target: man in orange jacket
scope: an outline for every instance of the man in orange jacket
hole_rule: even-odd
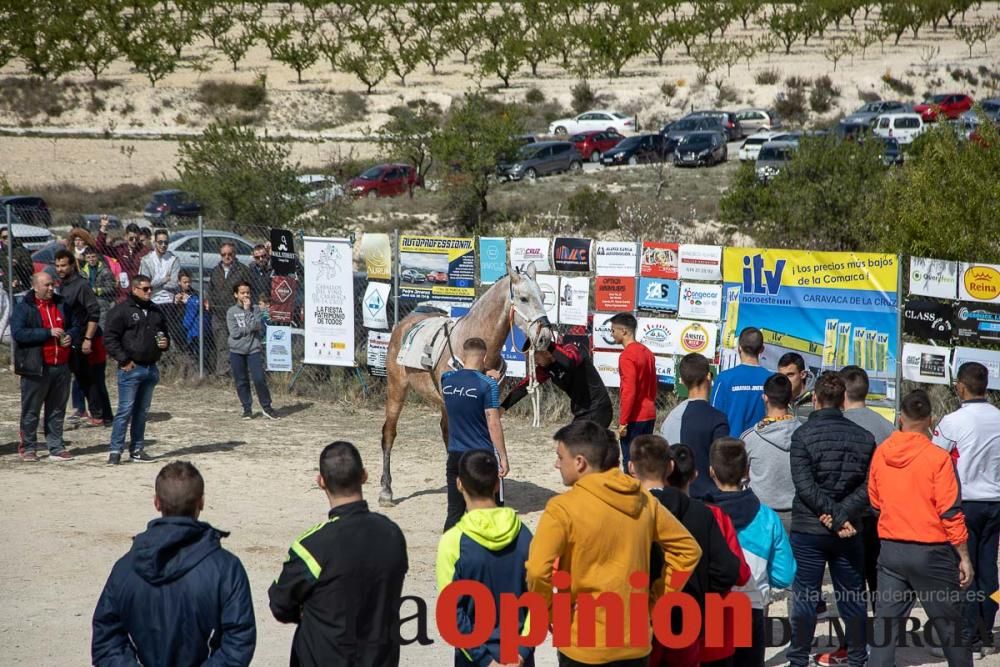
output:
[[[901,431],[894,433],[875,450],[870,469],[868,489],[872,507],[879,512],[878,533],[881,541],[876,606],[875,638],[868,667],[894,667],[895,647],[916,599],[920,600],[934,628],[950,667],[968,667],[972,665],[971,649],[961,641],[962,616],[961,593],[973,580],[973,570],[967,545],[968,535],[962,510],[959,485],[951,456],[931,442],[931,404],[926,392],[917,389],[903,399],[900,417]]]

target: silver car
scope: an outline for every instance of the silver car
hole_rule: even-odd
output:
[[[759,132],[777,129],[781,127],[781,121],[774,110],[754,108],[740,110],[736,112],[736,117],[739,122],[743,138]]]
[[[203,250],[204,264],[204,277],[207,282],[211,270],[220,262],[219,252],[223,243],[233,243],[236,247],[236,260],[249,267],[253,262],[252,256],[254,243],[234,233],[220,230],[204,230]],[[187,270],[196,282],[199,268],[199,238],[197,230],[185,230],[171,233],[168,249],[178,257],[181,268]]]
[[[890,113],[898,113],[910,111],[910,107],[902,102],[886,100],[880,100],[865,104],[841,120],[841,123],[850,125],[857,124],[863,124],[871,126],[876,118],[881,114]]]
[[[769,141],[762,146],[756,161],[755,168],[757,179],[762,182],[766,182],[776,177],[791,159],[798,147],[797,143],[786,141]]]
[[[986,117],[996,123],[1000,123],[1000,98],[992,98],[980,101],[977,105],[982,111]],[[962,114],[961,118],[968,121],[974,125],[978,125],[980,121],[976,108],[974,108]]]

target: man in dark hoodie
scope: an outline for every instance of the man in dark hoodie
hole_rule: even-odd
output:
[[[130,551],[115,564],[99,600],[93,617],[92,660],[93,667],[112,667],[141,664],[150,667],[236,667],[250,664],[256,646],[256,629],[249,580],[239,559],[220,546],[220,539],[229,535],[197,519],[204,507],[204,481],[198,470],[189,462],[177,461],[164,466],[156,477],[154,505],[162,517],[149,522],[146,531],[136,536]]]
[[[438,544],[436,564],[436,578],[439,593],[453,581],[470,580],[482,583],[492,592],[495,609],[499,609],[502,595],[521,596],[526,590],[525,564],[532,536],[530,531],[519,519],[514,509],[496,506],[495,498],[500,486],[498,460],[492,453],[480,449],[464,453],[458,463],[458,488],[465,498],[467,511],[457,524],[444,533]],[[500,618],[496,616],[492,633],[483,645],[467,649],[455,649],[455,667],[487,667],[500,662]],[[457,626],[462,633],[469,633],[477,625],[475,605],[471,597],[462,597],[456,606]],[[534,648],[525,646],[519,648],[520,666],[527,667],[534,666]],[[527,608],[520,608],[519,630],[526,631]]]

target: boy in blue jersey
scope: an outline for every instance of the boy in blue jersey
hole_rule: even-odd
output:
[[[441,386],[446,411],[448,435],[446,472],[447,488],[447,515],[444,527],[445,533],[460,520],[466,509],[465,500],[457,487],[458,465],[461,456],[468,451],[482,450],[496,455],[499,460],[499,477],[506,477],[509,468],[500,416],[499,386],[496,381],[483,373],[487,351],[485,342],[480,338],[474,337],[466,340],[463,346],[462,369],[447,372],[442,375]]]
[[[738,350],[740,358],[740,364],[719,374],[715,381],[711,398],[711,405],[726,414],[730,430],[730,436],[737,438],[765,417],[765,407],[762,399],[764,382],[774,373],[760,366],[759,358],[763,351],[764,345],[762,332],[754,327],[747,327],[741,331],[738,340]]]
[[[469,580],[481,583],[489,589],[494,599],[494,608],[499,608],[501,594],[520,596],[526,591],[525,565],[532,536],[530,530],[522,524],[513,509],[497,507],[494,498],[500,483],[498,463],[494,453],[476,450],[463,453],[458,465],[458,486],[469,511],[439,540],[436,564],[436,579],[439,592],[454,581]],[[500,662],[499,615],[488,640],[482,645],[466,649],[455,649],[455,667],[489,667]],[[475,606],[471,597],[462,597],[456,608],[457,626],[462,633],[469,633],[477,626]],[[522,667],[534,667],[534,649],[526,646],[519,649]],[[519,628],[524,632],[529,621],[527,608],[520,608]]]

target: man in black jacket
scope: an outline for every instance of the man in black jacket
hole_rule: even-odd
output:
[[[268,591],[271,611],[278,622],[299,624],[292,644],[291,664],[306,667],[389,667],[398,664],[400,653],[398,629],[401,591],[408,564],[405,539],[399,527],[385,516],[370,512],[362,494],[362,486],[368,479],[358,451],[350,442],[338,441],[326,446],[321,455],[317,483],[325,491],[331,508],[327,520],[306,531],[292,543],[281,573]]]
[[[810,661],[809,653],[815,628],[817,607],[825,568],[829,563],[837,608],[847,627],[847,659],[850,667],[862,667],[867,660],[865,629],[866,606],[864,602],[864,557],[861,533],[863,515],[868,511],[867,476],[875,444],[872,434],[843,416],[846,388],[840,374],[827,372],[818,378],[813,390],[814,411],[806,423],[793,432],[790,453],[790,464],[795,493],[793,501],[790,541],[797,565],[791,607],[791,642],[786,656],[791,667],[806,667]]]
[[[131,462],[148,462],[155,459],[144,451],[144,438],[146,421],[154,389],[159,379],[157,363],[163,351],[170,347],[167,323],[158,306],[151,301],[151,282],[149,277],[139,274],[130,280],[130,298],[110,310],[106,320],[106,345],[108,355],[118,363],[117,375],[119,402],[113,424],[108,465],[119,465],[124,447],[126,431],[131,423],[129,451]]]
[[[179,461],[168,464],[156,475],[154,505],[162,517],[149,522],[146,531],[136,536],[129,552],[115,563],[97,605],[92,622],[92,664],[96,667],[116,667],[120,665],[201,665],[207,667],[242,667],[250,664],[255,649],[256,629],[249,580],[240,559],[221,547],[220,539],[229,535],[197,519],[204,508],[204,481],[198,470],[188,462]]]
[[[243,282],[251,283],[252,277],[249,269],[236,258],[236,245],[227,241],[220,246],[220,260],[210,274],[206,305],[212,314],[211,319],[215,353],[215,375],[225,376],[230,373],[228,350],[228,333],[226,313],[233,304],[234,288]]]

